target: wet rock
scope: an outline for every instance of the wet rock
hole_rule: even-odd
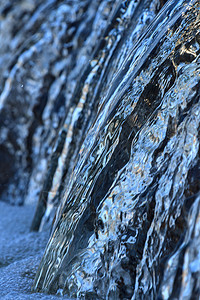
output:
[[[158,12],[161,5],[159,1],[145,1],[142,5],[137,1],[133,1],[129,2],[125,1],[120,2],[112,1],[112,9],[108,18],[106,27],[83,73],[79,82],[78,82],[71,100],[71,107],[65,117],[63,126],[59,133],[59,137],[54,148],[51,160],[48,174],[46,177],[40,196],[36,213],[32,225],[32,230],[40,230],[49,223],[50,225],[55,213],[55,209],[62,198],[64,191],[64,186],[69,182],[73,168],[78,156],[79,151],[89,128],[96,118],[97,111],[103,104],[101,101],[108,90],[113,80],[120,69],[132,46],[136,43],[138,38],[142,34],[149,23]],[[107,9],[110,2],[104,2],[102,6]],[[100,5],[99,9],[101,12],[102,8]],[[102,22],[100,18],[99,23]]]
[[[24,1],[16,0],[15,2],[3,1],[0,9],[1,27],[0,38],[3,42],[0,55],[0,98],[0,148],[1,162],[0,191],[2,200],[20,204],[39,200],[31,228],[40,231],[50,227],[57,207],[51,235],[34,281],[32,291],[57,294],[69,297],[92,299],[196,299],[200,293],[199,240],[200,201],[199,188],[200,168],[199,164],[200,92],[200,20],[200,6],[198,0],[140,1],[119,1],[115,0],[93,1]],[[24,276],[33,276],[36,264],[34,259],[34,268],[23,269],[26,261],[22,263]],[[2,273],[11,272],[12,266],[3,266]],[[25,249],[30,252],[29,244],[23,244]],[[21,260],[21,250],[15,255]],[[30,233],[30,240],[34,239],[34,233]],[[10,254],[9,265],[14,259]],[[18,240],[13,244],[20,246]]]
[[[2,46],[0,52],[0,147],[6,149],[1,158],[11,162],[12,168],[8,168],[4,176],[10,180],[1,179],[1,199],[15,204],[33,201],[37,199],[43,186],[43,179],[47,171],[50,154],[54,146],[60,126],[73,105],[71,98],[76,85],[81,79],[81,72],[90,59],[98,40],[106,26],[106,22],[112,9],[115,9],[116,3],[104,1],[82,1],[79,5],[72,2],[48,0],[44,1],[24,1],[18,0],[14,2],[2,1],[0,13],[1,23],[0,38]],[[43,194],[48,195],[51,184],[49,179],[49,187],[44,185]],[[4,172],[4,164],[1,171]]]
[[[56,217],[52,233],[35,279],[33,290],[54,293],[61,292],[70,296],[94,299],[160,299],[179,298],[190,299],[199,296],[199,266],[198,262],[199,234],[199,185],[195,179],[199,177],[199,130],[200,126],[199,97],[199,61],[200,57],[199,44],[199,21],[200,7],[198,1],[168,1],[159,15],[151,23],[138,43],[131,43],[126,34],[122,40],[131,46],[123,61],[107,88],[103,89],[99,102],[97,114],[82,146],[70,180],[66,187]],[[123,57],[124,48],[120,48],[118,54]]]

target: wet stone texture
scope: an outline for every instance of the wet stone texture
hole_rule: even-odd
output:
[[[198,299],[200,295],[200,70],[200,4],[198,0],[140,1],[108,1],[18,1],[16,5],[2,0],[0,40],[4,41],[0,54],[0,58],[4,63],[0,65],[0,121],[1,125],[0,142],[1,169],[0,182],[2,201],[22,204],[37,200],[37,206],[30,229],[42,231],[52,226],[52,232],[32,286],[32,292],[41,292],[82,299]]]
[[[72,97],[75,87],[80,81],[81,73],[91,57],[97,42],[105,28],[107,19],[117,4],[106,1],[80,1],[79,5],[73,1],[58,1],[52,0],[46,1],[18,0],[14,2],[1,1],[0,12],[1,23],[0,38],[1,42],[0,59],[0,121],[1,133],[0,137],[1,171],[0,184],[1,200],[13,203],[20,203],[29,202],[36,198],[42,188],[44,175],[47,171],[47,166],[57,138],[59,128],[65,116],[70,114],[78,99]],[[43,188],[43,201],[47,200],[49,190],[51,186],[51,178]],[[55,166],[50,168],[50,178],[54,173]]]

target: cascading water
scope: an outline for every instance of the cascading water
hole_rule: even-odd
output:
[[[89,103],[83,113],[87,112],[91,122],[84,123],[85,130],[92,123],[80,150],[79,155],[69,181],[65,188],[57,214],[52,233],[35,278],[33,290],[51,293],[66,294],[72,297],[92,299],[198,299],[200,292],[200,260],[199,256],[200,242],[200,152],[199,147],[200,113],[200,4],[198,0],[172,0],[167,2],[148,27],[140,32],[133,16],[145,13],[139,9],[146,1],[125,1],[126,5],[123,12],[117,5],[116,11],[118,23],[109,25],[105,35],[107,44],[96,49],[93,57],[98,57],[97,61],[92,60],[85,72],[87,78],[75,94],[78,98],[75,109],[72,113],[71,122],[65,131],[70,144],[70,124],[77,124],[85,103]],[[127,13],[132,16],[127,32],[119,34],[121,25],[124,29]],[[96,86],[92,95],[87,91],[90,87],[89,78]],[[143,34],[136,44],[137,32]],[[92,113],[98,97],[97,112]],[[80,138],[77,144],[82,144]]]

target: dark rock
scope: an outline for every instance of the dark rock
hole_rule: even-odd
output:
[[[24,1],[16,0],[15,4],[3,0],[0,12],[3,26],[0,39],[5,41],[1,50],[0,79],[0,153],[2,158],[0,182],[2,200],[23,204],[34,198],[38,203],[31,229],[40,231],[51,224],[57,207],[51,235],[34,281],[33,291],[60,294],[78,298],[94,299],[197,299],[200,293],[199,240],[200,200],[199,182],[200,176],[199,156],[200,110],[200,59],[200,5],[198,0],[142,1],[119,1],[115,0],[91,1]]]

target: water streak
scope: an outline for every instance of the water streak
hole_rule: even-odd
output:
[[[197,285],[198,275],[192,281],[191,274],[198,274],[199,268],[194,266],[195,256],[199,243],[199,196],[198,191],[199,183],[194,183],[199,170],[199,138],[200,118],[199,91],[200,71],[200,5],[198,1],[168,1],[168,2],[146,30],[138,43],[131,48],[124,62],[117,71],[110,88],[106,90],[104,97],[100,100],[97,114],[81,148],[77,162],[57,213],[53,231],[35,279],[33,290],[67,294],[74,297],[87,297],[91,299],[154,299],[159,296],[163,299],[174,297],[189,297],[200,293]],[[177,266],[182,260],[181,269]],[[176,282],[181,275],[182,281]],[[104,68],[109,68],[109,62]]]

